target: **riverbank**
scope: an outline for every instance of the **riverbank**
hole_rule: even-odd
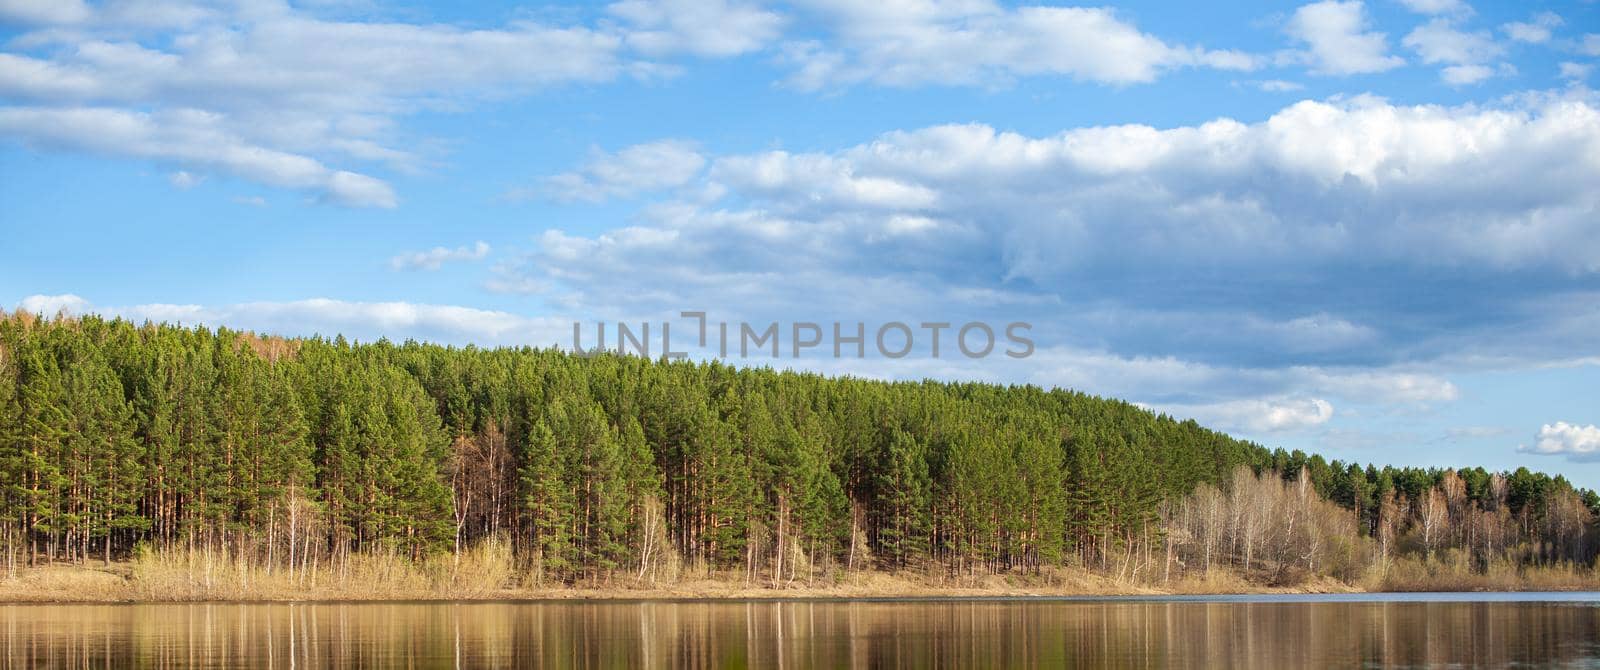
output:
[[[885,572],[832,570],[775,582],[768,578],[682,566],[643,576],[621,570],[608,577],[564,581],[548,579],[536,570],[519,567],[504,544],[488,543],[459,552],[413,560],[390,554],[351,554],[333,562],[319,562],[294,570],[261,564],[217,551],[193,550],[142,551],[134,559],[110,562],[50,563],[0,572],[0,602],[411,601],[442,600],[687,599],[969,597],[1260,594],[1299,594],[1428,591],[1600,591],[1600,570],[1568,563],[1527,568],[1503,561],[1475,570],[1457,553],[1426,560],[1412,557],[1389,559],[1369,567],[1358,580],[1347,581],[1324,575],[1278,570],[1247,573],[1226,566],[1203,571],[1165,573],[1151,568],[1110,571],[1054,566],[1027,573],[952,575],[945,570]]]
[[[1293,586],[1270,586],[1251,583],[1230,572],[1216,571],[1208,578],[1194,577],[1150,584],[1130,583],[1085,570],[1060,569],[1037,575],[993,575],[935,579],[912,573],[855,572],[824,580],[778,584],[749,582],[736,575],[684,579],[670,583],[610,582],[538,586],[433,581],[419,575],[370,570],[373,566],[352,567],[343,580],[329,574],[310,579],[264,574],[242,579],[238,576],[153,574],[132,562],[78,565],[65,564],[19,569],[14,578],[0,578],[0,603],[80,603],[218,601],[366,601],[634,599],[649,600],[787,598],[986,597],[1147,595],[1355,593],[1365,589],[1330,579],[1313,580]]]
[[[1597,580],[1532,575],[1521,579],[1487,576],[1471,579],[1443,575],[1430,579],[1411,575],[1412,582],[1352,584],[1320,576],[1289,587],[1255,583],[1227,570],[1155,583],[1135,583],[1080,569],[1058,569],[1035,575],[991,575],[936,579],[913,573],[855,572],[828,579],[775,585],[747,581],[737,576],[713,576],[662,583],[624,582],[525,586],[478,572],[465,573],[499,582],[432,581],[421,575],[371,569],[375,566],[351,566],[342,580],[331,574],[297,579],[287,575],[155,574],[131,561],[108,564],[56,565],[19,569],[14,578],[0,578],[0,603],[116,603],[121,602],[531,600],[601,599],[677,600],[935,597],[987,597],[1350,593],[1393,591],[1521,591],[1600,590]]]

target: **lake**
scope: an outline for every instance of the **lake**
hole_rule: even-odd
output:
[[[608,668],[723,667],[1158,667],[1162,666],[1257,667],[1461,664],[1503,666],[1524,663],[1600,666],[1600,593],[1519,594],[1400,594],[1000,599],[922,599],[754,601],[588,601],[399,603],[0,605],[0,638],[7,667],[140,667],[521,666]]]

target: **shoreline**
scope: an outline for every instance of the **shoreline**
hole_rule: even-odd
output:
[[[137,582],[128,563],[108,566],[54,565],[20,570],[17,577],[0,579],[0,605],[58,604],[252,603],[257,604],[317,603],[562,602],[587,601],[628,602],[684,602],[840,600],[867,601],[1176,598],[1215,596],[1288,596],[1435,593],[1467,594],[1480,593],[1584,592],[1600,588],[1597,584],[1577,584],[1554,588],[1550,584],[1526,583],[1513,588],[1431,589],[1373,589],[1328,578],[1316,579],[1292,586],[1274,586],[1251,582],[1233,573],[1219,573],[1204,579],[1185,578],[1162,584],[1127,584],[1092,572],[1078,571],[1048,575],[992,575],[962,579],[931,580],[922,575],[863,572],[840,576],[835,583],[772,587],[749,583],[741,579],[692,579],[670,584],[577,585],[465,589],[403,588],[360,589],[341,584],[322,584],[307,588],[208,588],[198,577],[185,584],[155,587]]]
[[[1352,598],[1330,598],[1329,602],[1402,602],[1439,601],[1470,602],[1519,601],[1515,598],[1405,598],[1401,596],[1459,596],[1535,594],[1546,595],[1600,593],[1593,590],[1518,590],[1434,591],[1333,591],[1270,590],[1239,592],[1196,593],[1189,592],[1085,593],[960,592],[894,595],[857,595],[829,592],[789,592],[733,593],[713,595],[650,591],[629,591],[594,593],[513,592],[467,596],[369,598],[233,599],[12,599],[0,593],[0,606],[72,606],[194,605],[213,604],[238,605],[398,605],[465,604],[567,604],[590,603],[621,604],[691,604],[817,602],[880,603],[1003,602],[1216,602],[1215,598],[1233,597],[1244,598],[1282,596],[1285,602],[1299,602],[1299,598],[1313,599],[1319,596],[1348,596]],[[1537,598],[1528,600],[1566,600],[1562,598]]]
[[[1246,580],[1235,573],[1221,570],[1203,578],[1190,577],[1165,583],[1131,583],[1082,569],[1058,570],[1047,573],[934,577],[914,572],[857,571],[819,579],[810,584],[796,582],[776,587],[734,576],[703,575],[656,583],[619,579],[613,582],[520,586],[515,578],[496,580],[500,584],[426,584],[409,578],[408,574],[365,573],[341,579],[326,572],[308,586],[293,584],[279,575],[260,574],[249,577],[182,571],[147,572],[126,561],[104,565],[54,564],[18,570],[16,577],[0,577],[0,603],[262,602],[545,601],[599,600],[682,601],[913,598],[990,598],[1358,593],[1366,589],[1329,578],[1312,579],[1294,586],[1271,586]]]

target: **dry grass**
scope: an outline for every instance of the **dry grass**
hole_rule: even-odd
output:
[[[742,573],[718,574],[696,570],[675,583],[638,581],[626,576],[572,585],[541,583],[513,568],[508,552],[491,547],[463,553],[459,562],[447,556],[418,563],[392,556],[355,555],[339,565],[292,573],[259,567],[211,553],[178,551],[151,553],[112,567],[56,566],[23,570],[15,580],[0,581],[0,601],[104,602],[109,601],[199,601],[553,599],[595,598],[670,599],[940,597],[1299,592],[1307,591],[1260,586],[1227,571],[1160,584],[1133,584],[1080,568],[1051,568],[1036,574],[955,576],[917,572],[854,572],[772,586],[764,580],[746,581]]]
[[[129,587],[127,563],[105,567],[93,567],[54,565],[19,570],[14,578],[0,579],[0,601],[25,602],[104,602],[130,600],[133,594]]]
[[[1218,568],[1186,575],[1171,582],[1171,588],[1174,593],[1187,594],[1213,594],[1254,592],[1260,590],[1262,587],[1249,581],[1236,571],[1229,569]]]
[[[1432,560],[1407,558],[1390,561],[1380,569],[1375,569],[1365,582],[1369,589],[1383,591],[1554,591],[1600,590],[1600,572],[1596,568],[1564,563],[1548,566],[1518,566],[1508,561],[1497,562],[1488,566],[1484,572],[1475,571],[1459,552],[1452,551]]]
[[[503,597],[515,574],[511,552],[506,542],[485,542],[457,554],[436,556],[419,562],[394,554],[353,554],[333,562],[298,570],[262,565],[212,550],[187,550],[143,551],[132,561],[126,588],[132,593],[132,598],[145,601],[330,600],[460,599]]]
[[[747,580],[742,573],[715,573],[701,566],[686,566],[674,581],[623,574],[573,585],[538,580],[536,571],[518,570],[506,543],[488,542],[455,556],[444,555],[417,562],[397,555],[365,554],[299,571],[263,567],[217,552],[173,550],[143,552],[132,561],[105,566],[56,565],[20,570],[15,578],[0,579],[0,602],[219,601],[543,599],[607,598],[644,599],[933,597],[1270,593],[1318,593],[1372,591],[1576,590],[1600,588],[1600,575],[1595,569],[1566,566],[1518,569],[1508,563],[1492,566],[1486,574],[1475,573],[1453,555],[1426,562],[1413,559],[1393,560],[1355,585],[1319,576],[1290,586],[1267,586],[1260,575],[1247,576],[1227,569],[1176,575],[1170,580],[1135,581],[1080,567],[1047,568],[1036,573],[999,575],[953,575],[943,571],[835,572],[773,586],[765,580]]]

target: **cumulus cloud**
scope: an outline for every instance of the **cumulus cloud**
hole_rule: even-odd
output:
[[[791,213],[819,225],[853,215],[873,215],[850,233],[887,220],[873,212],[901,211],[947,221],[950,236],[982,225],[1002,241],[1003,275],[1036,279],[1149,251],[1176,260],[1190,252],[1235,254],[1268,262],[1276,253],[1293,250],[1313,256],[1374,253],[1400,263],[1430,262],[1410,254],[1427,238],[1445,263],[1472,261],[1508,266],[1553,264],[1590,273],[1600,268],[1592,256],[1595,231],[1579,219],[1595,207],[1593,191],[1583,186],[1596,166],[1592,151],[1600,136],[1600,111],[1585,103],[1565,102],[1527,109],[1400,107],[1369,99],[1340,102],[1299,102],[1254,125],[1225,119],[1165,130],[1141,126],[1084,127],[1037,139],[973,124],[891,132],[870,143],[833,153],[793,154],[779,151],[714,160],[709,176],[737,194],[759,198],[770,229],[807,233],[828,231],[824,226],[783,225]],[[1342,210],[1351,196],[1375,210],[1339,214],[1334,221],[1309,201],[1339,198]],[[1583,179],[1526,173],[1554,155],[1563,157],[1549,162],[1585,172]],[[1525,238],[1509,247],[1483,248],[1486,241],[1514,221]],[[1523,190],[1542,199],[1536,210],[1491,201]],[[1580,246],[1570,253],[1537,240],[1552,233]],[[1422,210],[1426,207],[1464,208],[1441,218]],[[1492,199],[1476,188],[1499,192]]]
[[[1417,52],[1424,63],[1431,64],[1445,63],[1458,64],[1483,62],[1498,56],[1504,51],[1487,32],[1482,31],[1469,33],[1457,30],[1451,22],[1441,19],[1436,19],[1413,30],[1402,40],[1403,44]]]
[[[1536,436],[1534,445],[1522,445],[1517,448],[1519,452],[1547,455],[1559,455],[1576,462],[1587,462],[1600,461],[1600,426],[1571,424],[1563,421],[1558,421],[1553,424],[1544,424]]]
[[[1600,111],[1582,98],[1553,97],[1496,107],[1401,106],[1370,98],[1298,102],[1252,124],[1227,119],[1163,129],[1135,125],[1079,128],[1029,137],[973,124],[890,132],[859,145],[818,152],[773,151],[714,157],[693,181],[637,209],[632,225],[598,234],[552,229],[496,267],[492,288],[531,296],[554,308],[590,313],[655,314],[682,309],[719,308],[728,319],[1008,319],[1022,313],[1035,318],[1041,344],[1135,360],[1154,355],[1233,370],[1344,369],[1339,383],[1299,372],[1293,385],[1265,375],[1230,375],[1258,397],[1317,387],[1311,398],[1366,397],[1419,405],[1451,401],[1456,387],[1422,369],[1389,368],[1454,356],[1598,355],[1586,306],[1600,303],[1590,287],[1600,269],[1600,193]],[[1036,358],[1030,363],[1057,376],[1029,381],[1079,380],[1096,389],[1132,376],[1126,370],[1086,377]],[[1388,368],[1383,378],[1363,387],[1353,369]],[[1139,398],[1196,404],[1207,398],[1156,397],[1149,389]]]
[[[704,56],[732,56],[762,49],[779,36],[784,20],[782,16],[752,3],[732,2],[725,0],[625,0],[607,5],[607,12],[627,22],[630,27],[625,37],[628,44],[644,53],[655,54],[686,52]]]
[[[1452,22],[1446,19],[1436,19],[1415,29],[1403,38],[1402,43],[1416,52],[1424,63],[1446,65],[1441,71],[1441,79],[1453,85],[1464,85],[1478,83],[1495,75],[1497,69],[1485,65],[1503,54],[1504,50],[1487,31],[1465,32],[1457,29]]]
[[[409,252],[397,255],[390,259],[391,268],[398,271],[407,270],[419,270],[432,271],[440,269],[446,262],[458,262],[482,260],[490,253],[490,245],[482,241],[477,241],[474,245],[454,248],[436,247],[425,251]]]
[[[866,3],[849,0],[808,0],[800,4],[832,28],[830,41],[790,42],[786,47],[786,60],[797,68],[789,83],[805,91],[870,82],[887,86],[950,85],[996,85],[1020,76],[1051,75],[1116,85],[1150,82],[1167,70],[1188,67],[1246,70],[1256,68],[1258,59],[1244,53],[1170,44],[1136,28],[1109,9],[1042,6],[1005,7],[986,0],[950,3]]]
[[[938,196],[933,189],[907,180],[890,177],[857,174],[858,166],[849,158],[812,154],[792,154],[781,150],[759,155],[729,157],[717,161],[712,173],[714,178],[739,190],[776,200],[799,201],[811,197],[831,204],[891,210],[919,210],[934,206]]]
[[[1310,65],[1312,73],[1330,75],[1345,75],[1375,73],[1389,70],[1404,64],[1404,60],[1388,53],[1387,39],[1384,33],[1370,31],[1363,4],[1360,0],[1341,1],[1335,0],[1325,0],[1299,7],[1288,21],[1287,34],[1307,45],[1300,57]]]
[[[629,197],[643,193],[681,186],[691,181],[701,173],[706,161],[693,142],[669,139],[630,146],[613,153],[594,150],[588,162],[577,170],[543,179],[542,189],[515,189],[508,194],[513,200],[541,196],[561,201],[579,201],[598,202],[615,197]]]
[[[1564,21],[1560,16],[1552,12],[1542,12],[1533,16],[1528,22],[1509,22],[1500,26],[1509,38],[1515,41],[1534,44],[1541,44],[1550,40],[1553,29],[1562,25]]]
[[[53,316],[59,313],[78,315],[85,313],[90,307],[90,303],[85,299],[74,294],[61,294],[57,295],[33,295],[23,298],[17,306],[18,310],[46,316]]]
[[[1559,65],[1559,72],[1562,77],[1566,79],[1579,81],[1587,79],[1593,68],[1593,64],[1583,64],[1572,62],[1561,62]]]
[[[1460,86],[1475,84],[1493,77],[1496,71],[1489,67],[1481,65],[1455,65],[1442,68],[1440,72],[1441,80],[1451,85]]]

